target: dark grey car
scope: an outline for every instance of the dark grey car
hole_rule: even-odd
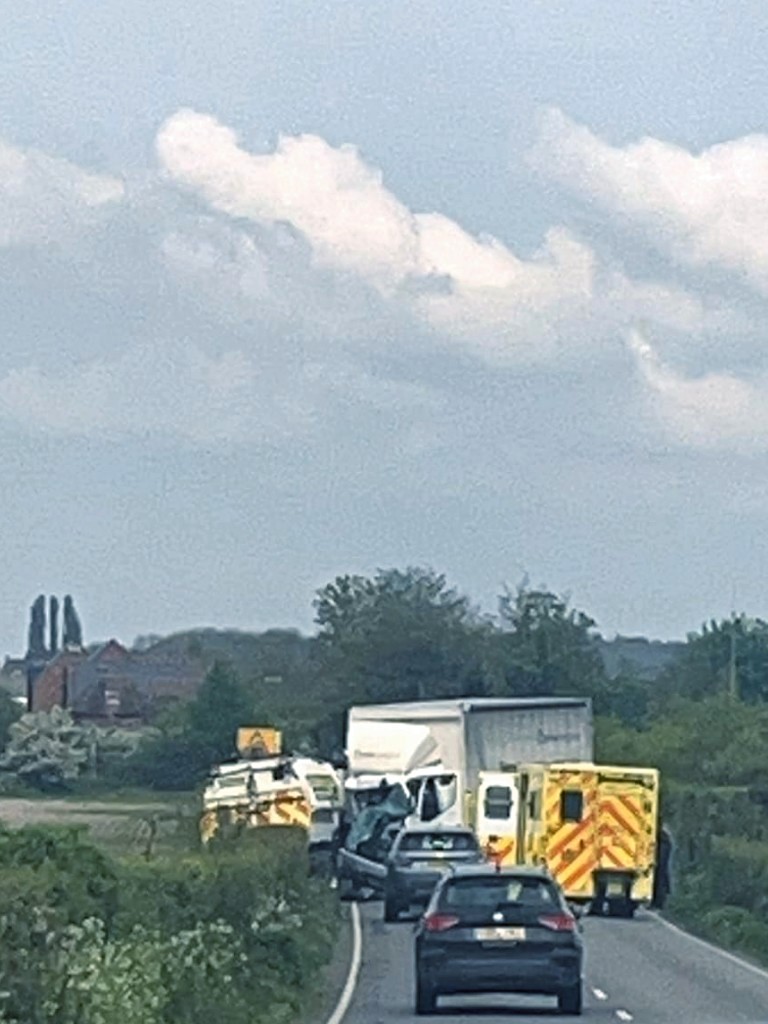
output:
[[[484,858],[478,842],[472,830],[458,826],[431,827],[425,826],[404,829],[397,835],[387,858],[387,871],[384,892],[384,919],[389,922],[396,921],[400,914],[414,905],[425,906],[429,901],[437,883],[447,871],[459,864],[483,863]]]
[[[417,929],[415,943],[416,965],[416,1013],[434,1013],[439,995],[475,993],[510,992],[556,996],[561,1013],[581,1014],[583,946],[579,925],[556,883],[545,870],[519,867],[499,868],[489,864],[456,869],[437,886]]]

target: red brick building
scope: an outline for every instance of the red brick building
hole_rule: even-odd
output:
[[[48,711],[56,705],[69,710],[76,719],[104,723],[140,723],[168,704],[193,698],[204,678],[205,668],[201,660],[184,655],[156,653],[152,649],[142,652],[130,651],[114,639],[91,651],[64,650],[55,655],[31,682],[29,690],[30,711]]]

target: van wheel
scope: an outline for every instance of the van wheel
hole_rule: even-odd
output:
[[[574,1015],[581,1015],[582,1011],[582,986],[580,982],[575,985],[563,990],[558,993],[558,1009],[561,1014]]]
[[[417,974],[416,987],[416,999],[415,1004],[416,1014],[421,1016],[435,1013],[437,1002],[437,994],[432,986],[428,984],[424,978],[419,974]]]
[[[338,891],[339,899],[343,901],[349,901],[353,899],[355,895],[355,889],[352,880],[348,876],[343,876],[338,879]]]
[[[388,923],[393,923],[398,921],[401,910],[400,906],[389,897],[385,897],[384,904],[384,921]]]

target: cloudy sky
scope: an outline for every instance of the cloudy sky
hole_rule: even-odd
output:
[[[2,474],[0,651],[23,647],[27,606],[39,592],[74,593],[90,639],[207,625],[310,627],[312,591],[337,573],[413,563],[433,565],[490,610],[501,585],[523,577],[565,593],[595,617],[603,631],[676,637],[732,607],[768,617],[768,12],[764,0],[466,0],[228,0],[224,5],[185,0],[44,0],[20,5],[0,2],[0,464]]]

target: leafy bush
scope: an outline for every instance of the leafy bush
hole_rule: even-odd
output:
[[[114,862],[89,844],[80,830],[36,828],[0,833],[0,1022],[15,1024],[153,1024],[290,1024],[311,992],[311,981],[330,954],[337,925],[337,905],[330,890],[309,876],[305,835],[297,829],[270,829],[250,832],[205,851],[167,860]]]
[[[0,761],[0,771],[11,773],[20,781],[41,789],[53,789],[62,788],[74,780],[84,771],[95,754],[95,729],[76,725],[69,712],[56,707],[49,712],[25,713],[19,721],[10,726],[10,739]]]
[[[126,770],[131,781],[143,786],[166,790],[192,789],[204,779],[211,766],[234,755],[237,728],[252,721],[254,706],[252,695],[231,667],[222,662],[216,662],[209,671],[195,698],[188,704],[170,709],[157,723],[152,733],[144,738],[126,764]]]

